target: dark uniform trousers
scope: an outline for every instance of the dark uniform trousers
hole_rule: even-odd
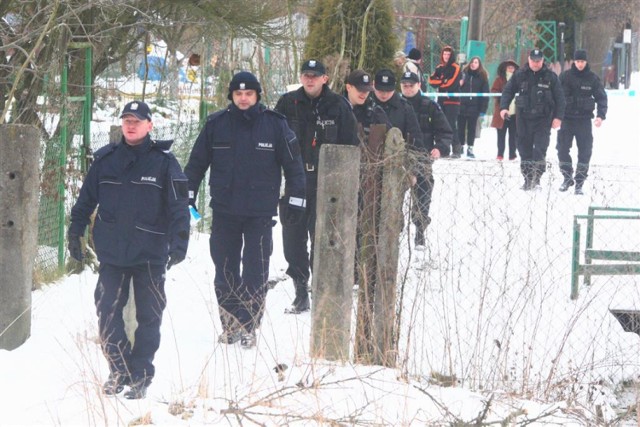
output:
[[[574,137],[578,148],[578,156],[576,170],[575,180],[578,186],[581,186],[588,176],[589,164],[592,153],[593,141],[591,118],[565,118],[562,123],[562,128],[558,131],[557,142],[557,148],[561,171],[565,180],[570,180],[573,174],[572,159],[570,155],[570,151]]]
[[[551,119],[547,117],[531,118],[525,118],[523,114],[517,114],[517,121],[518,149],[521,157],[521,172],[527,181],[533,181],[537,184],[541,176],[546,170],[546,154],[549,144],[550,139]]]
[[[429,213],[434,184],[434,179],[432,171],[432,161],[429,159],[425,159],[420,166],[420,169],[416,175],[416,183],[413,188],[414,202],[412,208],[412,222],[420,232],[424,232],[428,225],[429,221]]]
[[[210,239],[210,253],[216,269],[214,281],[215,291],[220,310],[220,317],[224,330],[233,330],[240,327],[249,332],[253,331],[260,323],[264,309],[269,269],[269,262],[272,251],[272,228],[275,222],[269,217],[256,217],[231,215],[214,212],[212,216],[212,229]],[[239,324],[233,324],[236,320]],[[242,263],[242,273],[240,268]]]
[[[130,267],[121,267],[101,262],[98,283],[94,294],[98,317],[99,331],[104,353],[108,361],[111,373],[125,376],[133,382],[142,382],[150,384],[155,372],[152,362],[160,343],[160,328],[163,311],[166,305],[165,286],[165,265],[142,264]],[[133,283],[136,312],[137,328],[135,332],[135,342],[132,346],[125,332],[125,327],[122,315],[124,307],[128,301],[131,281]]]
[[[300,220],[296,224],[287,223],[285,218],[281,217],[284,253],[285,258],[289,266],[286,272],[295,282],[307,282],[310,276],[310,272],[313,267],[313,262],[316,219],[317,176],[315,171],[311,172],[306,173],[307,180],[306,203],[306,209]],[[309,251],[309,239],[311,243]]]

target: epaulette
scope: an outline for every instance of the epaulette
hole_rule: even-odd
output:
[[[263,111],[266,113],[274,115],[279,118],[285,120],[287,119],[285,115],[278,112],[274,110],[268,108]]]
[[[352,108],[350,103],[348,99],[342,95],[336,94],[341,100],[345,105],[346,106],[350,109]]]
[[[228,112],[228,108],[226,108],[215,112],[211,114],[207,117],[207,121],[210,121]]]
[[[166,153],[170,152],[171,148],[172,143],[173,144],[174,140],[152,140],[152,147]]]
[[[94,161],[96,161],[112,153],[117,148],[118,144],[116,143],[110,143],[106,145],[97,150],[93,153]]]

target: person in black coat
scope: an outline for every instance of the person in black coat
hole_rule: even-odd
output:
[[[594,109],[597,104],[596,117],[593,124],[599,128],[606,117],[608,102],[607,95],[601,82],[597,75],[591,71],[587,59],[587,52],[583,50],[576,50],[571,68],[560,75],[560,79],[567,103],[563,122],[557,136],[557,148],[561,171],[563,175],[563,181],[559,191],[566,191],[575,183],[575,194],[583,194],[582,187],[588,175],[589,165],[592,152],[593,140],[591,121]],[[572,159],[570,155],[570,150],[575,136],[578,152],[578,157],[574,179],[573,175]]]
[[[417,185],[419,180],[422,186],[426,177],[424,170],[427,160],[422,161],[427,157],[422,132],[415,111],[408,101],[395,91],[396,81],[395,76],[390,69],[382,69],[376,73],[372,98],[374,102],[382,107],[392,125],[401,131],[406,144],[407,149],[411,154],[412,163],[408,167],[412,186]],[[416,231],[415,243],[424,245],[424,230],[428,224],[429,218],[422,209],[418,227]],[[417,74],[409,72],[416,77]],[[418,216],[413,216],[416,221]]]
[[[157,142],[150,138],[149,133],[152,129],[152,117],[148,104],[134,100],[126,105],[121,113],[123,136],[119,144],[110,144],[96,151],[78,198],[71,211],[71,221],[68,231],[69,254],[80,262],[83,258],[80,240],[97,206],[93,231],[93,240],[100,265],[95,297],[102,350],[109,364],[110,375],[103,387],[103,392],[108,395],[120,394],[126,384],[131,386],[124,396],[129,399],[143,399],[155,373],[153,358],[160,345],[160,328],[166,297],[164,288],[166,270],[184,260],[188,247],[190,220],[188,201],[187,179],[173,154],[168,151],[171,141]],[[134,344],[127,339],[123,317],[123,309],[129,298],[130,283],[133,283],[137,325]]]
[[[209,116],[193,147],[185,172],[189,180],[190,202],[194,204],[201,181],[209,168],[210,206],[213,211],[210,250],[216,271],[214,282],[223,330],[218,342],[229,344],[239,341],[244,349],[256,346],[256,329],[260,326],[266,296],[270,257],[272,252],[272,228],[275,224],[272,218],[277,214],[282,172],[285,178],[285,195],[280,206],[286,209],[286,215],[294,222],[305,214],[305,178],[299,146],[295,135],[288,125],[284,116],[260,104],[261,85],[253,74],[243,71],[234,75],[229,85],[228,99],[232,100],[228,107]]]
[[[353,112],[357,122],[360,134],[365,136],[365,140],[369,133],[370,125],[383,124],[390,128],[392,127],[391,123],[384,110],[381,106],[375,103],[369,95],[373,90],[373,80],[369,74],[362,70],[355,70],[350,73],[345,82],[345,94],[352,106]]]
[[[419,172],[416,176],[416,183],[413,194],[414,198],[412,213],[412,221],[416,228],[415,244],[419,246],[424,245],[424,232],[431,221],[429,213],[434,184],[432,169],[433,160],[448,156],[453,137],[453,132],[446,117],[438,104],[428,97],[421,95],[418,78],[414,73],[408,72],[401,77],[401,89],[403,98],[407,100],[416,114],[423,138],[423,151],[420,158],[422,162],[418,168]]]
[[[508,116],[509,105],[517,93],[516,104],[518,150],[521,157],[521,171],[525,180],[522,190],[533,190],[540,182],[540,178],[546,170],[546,153],[549,144],[551,128],[558,129],[561,125],[565,109],[565,99],[562,88],[557,75],[546,66],[542,52],[538,49],[533,49],[529,54],[528,63],[518,69],[504,87],[500,102],[500,115],[504,121]]]
[[[488,106],[489,98],[486,96],[465,96],[460,98],[461,103],[457,126],[458,130],[458,138],[463,150],[466,141],[467,147],[467,157],[471,158],[475,158],[473,150],[476,134],[478,118],[485,115]],[[489,93],[488,75],[486,71],[483,67],[479,57],[474,56],[464,68],[464,80],[462,85],[460,91],[464,93]]]
[[[356,129],[356,121],[351,108],[346,98],[334,92],[327,86],[328,77],[324,63],[311,59],[304,62],[301,68],[300,81],[303,85],[299,89],[286,93],[278,100],[275,110],[286,116],[289,125],[295,133],[300,144],[307,182],[306,198],[308,207],[300,221],[289,221],[281,215],[284,252],[285,258],[289,265],[286,273],[293,279],[295,290],[295,298],[290,308],[286,309],[286,313],[295,314],[307,311],[311,308],[308,293],[308,283],[313,263],[313,248],[315,237],[317,184],[319,155],[322,144],[340,144],[357,146],[359,142]],[[311,252],[307,249],[311,239]]]

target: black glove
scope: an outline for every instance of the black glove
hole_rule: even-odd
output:
[[[81,262],[84,258],[82,250],[82,246],[80,240],[80,236],[73,234],[68,234],[68,249],[71,257],[79,262]]]
[[[306,200],[300,197],[286,196],[280,200],[280,218],[283,225],[295,225],[300,223],[304,217],[306,206]]]
[[[172,252],[174,253],[170,253],[169,258],[166,269],[168,270],[173,266],[180,263],[181,262],[185,259],[185,255],[181,252]]]

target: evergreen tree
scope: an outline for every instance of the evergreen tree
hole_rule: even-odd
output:
[[[394,17],[391,0],[317,0],[309,21],[309,32],[305,47],[305,58],[318,58],[326,64],[335,90],[340,90],[344,79],[349,70],[363,69],[373,74],[379,69],[392,66],[393,55],[398,45],[393,31]]]
[[[565,51],[568,57],[572,57],[574,51],[576,46],[575,33],[576,24],[583,21],[585,16],[585,10],[580,0],[544,0],[538,4],[535,13],[536,19],[540,21],[556,21],[556,23],[563,22],[566,24],[565,29]],[[550,52],[545,52],[545,55],[549,55]]]

